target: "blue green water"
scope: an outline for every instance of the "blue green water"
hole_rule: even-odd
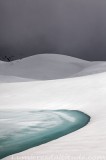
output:
[[[0,159],[4,158],[5,157],[25,150],[48,142],[58,138],[75,131],[85,126],[90,120],[90,116],[82,112],[74,110],[40,110],[32,111],[34,110],[30,111],[1,111],[0,114]],[[71,140],[70,138],[70,142],[71,144]]]

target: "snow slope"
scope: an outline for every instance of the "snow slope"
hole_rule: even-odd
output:
[[[68,56],[53,54],[40,54],[38,55],[37,55],[22,59],[23,60],[17,60],[12,62],[4,63],[0,64],[0,74],[5,75],[14,76],[19,77],[32,79],[39,80],[44,80],[55,79],[66,78],[71,76],[76,73],[77,73],[86,67],[88,67],[90,64],[90,62],[82,60]]]
[[[98,73],[105,72],[106,70],[106,62],[91,62],[68,56],[53,54],[40,54],[38,55],[37,55],[22,59],[23,60],[18,60],[11,62],[4,62],[0,61],[0,75],[2,75],[2,78],[1,76],[0,81],[9,82],[27,81],[28,81],[28,79],[40,80],[44,80],[59,79],[72,77],[83,76]],[[7,77],[5,77],[3,79],[3,75]]]
[[[0,64],[6,63],[5,62],[0,60]]]
[[[106,72],[106,62],[91,62],[91,65],[87,67],[86,68],[79,72],[72,76],[82,76],[94,74],[99,73]]]
[[[7,83],[18,82],[22,82],[31,81],[31,79],[24,78],[13,76],[0,75],[0,83]]]
[[[38,55],[27,58],[9,63],[0,63],[0,80],[2,83],[0,83],[0,110],[17,110],[21,111],[41,109],[52,109],[50,110],[58,109],[62,109],[79,110],[91,116],[91,122],[85,127],[75,132],[48,143],[35,148],[32,148],[21,153],[16,154],[12,157],[11,155],[3,160],[13,160],[22,159],[21,155],[24,156],[24,160],[73,160],[96,160],[106,160],[106,151],[105,153],[106,145],[106,82],[106,62],[89,62],[71,57],[61,55],[51,55],[45,54],[43,55]],[[26,77],[29,82],[23,82],[21,83],[16,81],[20,81],[23,76],[22,81],[26,81]],[[38,79],[47,81],[33,81]],[[16,83],[4,83],[5,82],[14,82]],[[58,79],[59,78],[65,78],[63,79]],[[75,78],[74,76],[79,76]],[[47,79],[52,79],[48,81]],[[57,80],[51,80],[53,79],[57,79]],[[68,78],[72,77],[74,78]]]
[[[26,156],[25,160],[29,157],[30,160],[31,160],[30,156],[34,156],[34,160],[42,159],[53,160],[57,160],[56,157],[60,160],[61,159],[68,160],[74,157],[78,160],[80,156],[85,160],[89,157],[100,157],[104,160],[104,156],[106,159],[106,151],[105,153],[106,145],[106,88],[106,73],[96,74],[92,75],[73,78],[70,78],[58,80],[42,81],[28,82],[18,83],[0,84],[0,109],[8,110],[9,109],[27,110],[44,109],[63,109],[78,110],[82,111],[91,116],[91,122],[85,127],[76,132],[65,136],[56,140],[28,150],[17,154],[12,157],[11,156],[3,159],[6,160],[17,159],[17,156]]]

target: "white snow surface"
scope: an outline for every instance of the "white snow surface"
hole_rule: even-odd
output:
[[[78,160],[99,160],[105,160],[106,158],[106,98],[106,74],[105,69],[103,70],[100,68],[105,68],[105,61],[102,67],[102,62],[95,62],[95,64],[92,62],[88,62],[72,58],[74,62],[74,60],[81,64],[81,66],[90,67],[90,72],[93,71],[92,75],[87,75],[85,71],[84,75],[80,77],[80,72],[79,77],[67,78],[63,77],[64,79],[49,80],[43,81],[36,81],[8,83],[0,83],[0,110],[20,110],[24,111],[25,110],[48,109],[52,110],[57,109],[62,109],[79,110],[91,116],[91,120],[89,124],[83,128],[73,133],[67,135],[58,139],[42,145],[34,148],[29,149],[23,152],[4,158],[4,160],[13,160],[22,159],[22,156],[26,160],[32,160],[32,159],[36,160],[40,159],[41,160]],[[23,63],[26,67],[26,61],[30,61],[29,67],[32,63],[30,62],[33,61],[33,57],[30,57],[29,60],[23,59]],[[69,61],[69,56],[62,60],[66,63]],[[13,63],[18,64],[21,62],[17,61]],[[59,64],[59,56],[57,56],[57,60]],[[91,63],[91,67],[87,64]],[[99,69],[99,73],[97,72]],[[21,63],[20,66],[21,69]]]

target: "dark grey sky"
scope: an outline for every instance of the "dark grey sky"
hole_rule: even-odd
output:
[[[15,56],[15,58],[23,57],[35,54],[51,52],[69,55],[80,58],[90,60],[106,60],[106,0],[0,0],[0,57],[4,57],[6,55]]]

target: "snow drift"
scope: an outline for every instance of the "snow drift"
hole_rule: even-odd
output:
[[[0,74],[4,75],[20,77],[25,78],[33,79],[38,80],[42,80],[57,79],[66,78],[71,76],[76,73],[77,73],[88,66],[89,66],[90,62],[82,60],[68,56],[52,54],[41,54],[37,55],[22,59],[23,60],[17,60],[12,62],[4,63],[0,65]]]

